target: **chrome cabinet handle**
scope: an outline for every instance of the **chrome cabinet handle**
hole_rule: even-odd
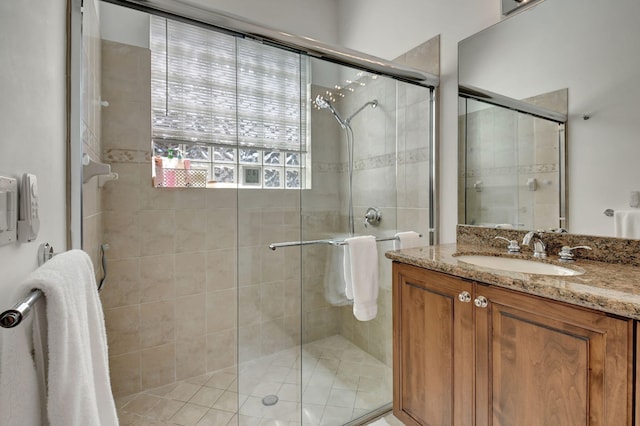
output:
[[[458,295],[458,300],[461,302],[465,303],[469,303],[471,300],[471,294],[465,290]]]
[[[486,308],[488,305],[488,301],[486,297],[482,296],[478,296],[474,301],[474,305],[479,308]]]

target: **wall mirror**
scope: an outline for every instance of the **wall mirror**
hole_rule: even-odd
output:
[[[640,3],[634,0],[622,0],[614,5],[596,0],[546,0],[464,40],[459,45],[459,83],[461,87],[476,88],[514,102],[529,101],[537,107],[566,113],[566,129],[557,129],[556,144],[550,143],[552,127],[545,122],[533,125],[530,114],[517,114],[515,118],[505,118],[514,108],[500,108],[479,102],[470,105],[468,97],[461,97],[461,124],[472,113],[479,117],[483,111],[492,110],[493,122],[476,131],[482,144],[468,147],[466,137],[475,123],[467,122],[460,131],[459,204],[459,222],[487,226],[506,225],[521,229],[565,227],[572,233],[606,236],[614,236],[613,219],[604,211],[630,209],[630,193],[640,189],[640,168],[636,163],[640,157],[640,109],[636,105],[640,95],[640,57],[635,46],[640,34],[636,20],[640,13]],[[498,193],[491,193],[492,176],[482,178],[467,172],[465,166],[470,156],[477,155],[484,165],[494,165],[494,176],[508,167],[522,169],[521,158],[527,150],[535,157],[557,158],[559,169],[555,177],[559,180],[535,176],[511,176],[511,183],[501,182]],[[492,195],[482,207],[483,212],[500,212],[495,217],[485,216],[470,217],[468,208],[483,191]],[[531,145],[531,132],[544,132],[547,143]],[[501,208],[508,201],[521,203],[524,196],[532,193],[541,199]],[[538,223],[529,216],[542,216],[544,212],[552,217],[551,221]],[[500,145],[503,140],[511,141],[511,148]],[[566,211],[563,211],[562,195],[566,195]],[[554,195],[542,191],[554,187]],[[560,156],[566,146],[566,159]],[[533,165],[551,164],[545,160]],[[524,133],[525,141],[516,142]],[[510,209],[514,213],[510,216],[504,212]]]

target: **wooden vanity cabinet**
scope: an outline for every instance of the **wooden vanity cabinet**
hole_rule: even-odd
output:
[[[394,415],[408,425],[472,425],[474,373],[473,362],[474,335],[473,330],[473,303],[461,303],[458,298],[461,294],[471,300],[473,284],[457,278],[394,262],[393,269],[393,364],[394,390],[393,405]]]
[[[633,321],[614,317],[598,312],[506,289],[475,283],[444,274],[400,263],[394,263],[394,414],[407,425],[545,426],[550,425],[588,425],[619,426],[632,424]]]

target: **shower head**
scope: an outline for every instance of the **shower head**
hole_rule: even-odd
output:
[[[315,100],[316,105],[321,109],[329,108],[330,104],[329,103],[325,98],[318,94]]]
[[[329,109],[340,124],[344,128],[348,126],[348,122],[342,119],[342,118],[330,102],[320,95],[318,95],[315,100],[316,105],[321,109]]]

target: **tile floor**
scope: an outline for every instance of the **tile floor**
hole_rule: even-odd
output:
[[[184,425],[206,425],[223,426],[228,425],[285,426],[292,425],[335,426],[344,424],[392,401],[392,370],[341,336],[336,335],[295,348],[282,351],[264,358],[240,365],[238,378],[233,368],[193,378],[116,400],[121,426]],[[279,400],[274,406],[265,406],[261,399],[268,395],[277,395]]]

